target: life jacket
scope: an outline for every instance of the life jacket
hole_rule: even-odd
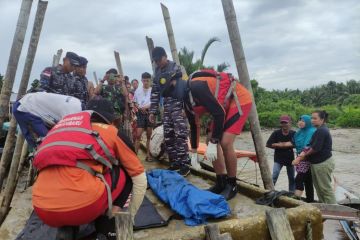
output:
[[[240,115],[244,114],[242,112],[240,101],[236,93],[236,85],[239,84],[235,78],[233,77],[231,73],[220,72],[210,69],[202,69],[191,74],[189,78],[189,85],[191,81],[206,81],[210,90],[218,101],[225,109],[228,105],[231,98],[234,98],[237,107]],[[197,108],[195,103],[191,94],[191,87],[189,93],[189,98],[192,106],[195,112],[200,111],[202,111],[201,108]]]
[[[115,157],[114,151],[104,142],[99,133],[93,130],[91,125],[92,121],[107,123],[109,122],[99,114],[93,111],[84,111],[78,113],[67,115],[54,126],[45,137],[41,139],[41,143],[38,147],[34,155],[34,159],[33,163],[36,169],[40,171],[45,168],[56,165],[82,168],[94,176],[99,177],[104,183],[108,194],[109,212],[111,211],[112,205],[111,190],[104,178],[103,173],[97,172],[86,164],[77,160],[93,160],[99,162],[105,167],[104,172],[112,169],[113,165],[118,165],[119,161]]]

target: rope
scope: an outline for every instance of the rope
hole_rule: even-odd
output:
[[[308,220],[306,226],[306,240],[312,240],[312,229],[311,222],[312,221]]]

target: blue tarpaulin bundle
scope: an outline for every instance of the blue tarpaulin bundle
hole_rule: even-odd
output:
[[[147,174],[148,182],[152,190],[158,197],[172,208],[172,209],[185,218],[185,224],[188,225],[193,226],[206,223],[206,219],[211,218],[219,218],[224,217],[230,214],[230,208],[223,196],[212,193],[211,192],[199,189],[187,181],[175,171],[156,169],[148,172]]]

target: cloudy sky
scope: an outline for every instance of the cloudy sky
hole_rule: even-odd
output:
[[[352,79],[360,80],[360,0],[289,0],[285,1],[275,0],[234,0],[236,13],[250,76],[258,80],[261,86],[270,89],[298,88],[302,89],[325,83],[330,80],[345,81]],[[98,76],[102,76],[107,69],[115,66],[113,51],[116,50],[120,52],[124,72],[131,78],[139,78],[143,71],[152,71],[145,39],[146,35],[152,37],[156,45],[164,46],[170,55],[166,32],[159,1],[153,0],[126,1],[122,0],[104,0],[100,1],[88,0],[49,0],[48,7],[36,57],[30,80],[37,78],[44,67],[51,65],[53,55],[60,47],[66,51],[73,51],[88,58],[88,79],[93,80],[92,72],[96,71]],[[188,0],[176,1],[164,0],[163,3],[169,8],[178,50],[184,46],[195,51],[195,58],[199,58],[204,44],[212,37],[218,37],[221,41],[214,44],[209,50],[205,59],[205,65],[216,65],[222,62],[230,63],[230,72],[236,73],[236,69],[220,0]],[[0,74],[5,75],[9,55],[21,3],[21,0],[0,0]],[[23,48],[14,88],[16,92],[22,71],[37,5],[37,1],[34,1],[25,42]]]

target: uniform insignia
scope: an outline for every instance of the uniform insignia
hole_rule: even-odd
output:
[[[162,84],[162,85],[166,83],[166,79],[165,78],[161,78],[160,80],[160,84]]]

